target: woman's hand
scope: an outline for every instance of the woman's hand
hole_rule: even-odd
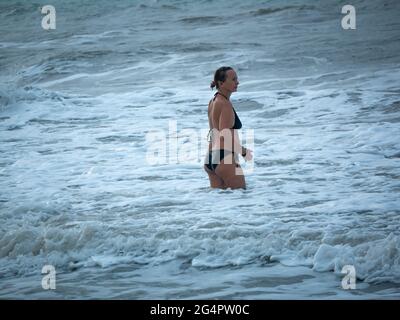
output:
[[[251,161],[253,157],[252,150],[247,148],[246,149],[246,153],[245,158],[244,156],[245,161]]]

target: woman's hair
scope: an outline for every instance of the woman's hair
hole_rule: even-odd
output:
[[[215,86],[218,90],[219,88],[218,80],[219,81],[224,82],[226,79],[226,74],[228,70],[233,70],[233,68],[224,66],[216,70],[214,76],[214,80],[211,82],[210,87],[212,90]]]

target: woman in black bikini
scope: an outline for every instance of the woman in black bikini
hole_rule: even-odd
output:
[[[242,146],[241,146],[237,131],[243,126],[229,99],[232,93],[236,91],[239,83],[236,72],[230,67],[221,67],[214,73],[214,80],[211,84],[211,88],[216,87],[218,91],[209,103],[208,110],[208,116],[210,129],[209,134],[209,148],[206,156],[204,168],[210,178],[210,187],[224,189],[229,188],[234,189],[241,188],[245,189],[246,185],[243,171],[238,162],[238,154],[241,154],[247,162],[252,159],[252,151]]]

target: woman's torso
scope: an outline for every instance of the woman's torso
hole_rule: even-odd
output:
[[[239,129],[243,126],[235,110],[230,102],[228,103],[219,104],[219,106],[216,106],[216,102],[219,98],[217,92],[213,99],[209,101],[208,115],[210,131],[209,134],[214,129],[219,131],[223,128],[219,128],[219,124],[221,115],[222,108],[232,108],[233,114],[232,125],[229,129]],[[209,150],[214,150],[223,148],[224,149],[232,151],[232,149],[225,146],[219,147],[221,146],[216,139],[217,139],[216,135],[211,134],[209,142]]]

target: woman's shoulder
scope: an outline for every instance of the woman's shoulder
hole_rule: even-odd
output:
[[[217,108],[221,108],[225,106],[232,106],[231,102],[225,99],[221,99],[215,98],[217,99],[211,99],[208,107],[213,106]]]
[[[213,114],[213,117],[220,117],[223,113],[224,115],[225,116],[230,116],[231,113],[233,116],[233,107],[231,103],[225,99],[221,99],[215,98],[217,99],[211,99],[209,102],[208,111],[208,115]]]

